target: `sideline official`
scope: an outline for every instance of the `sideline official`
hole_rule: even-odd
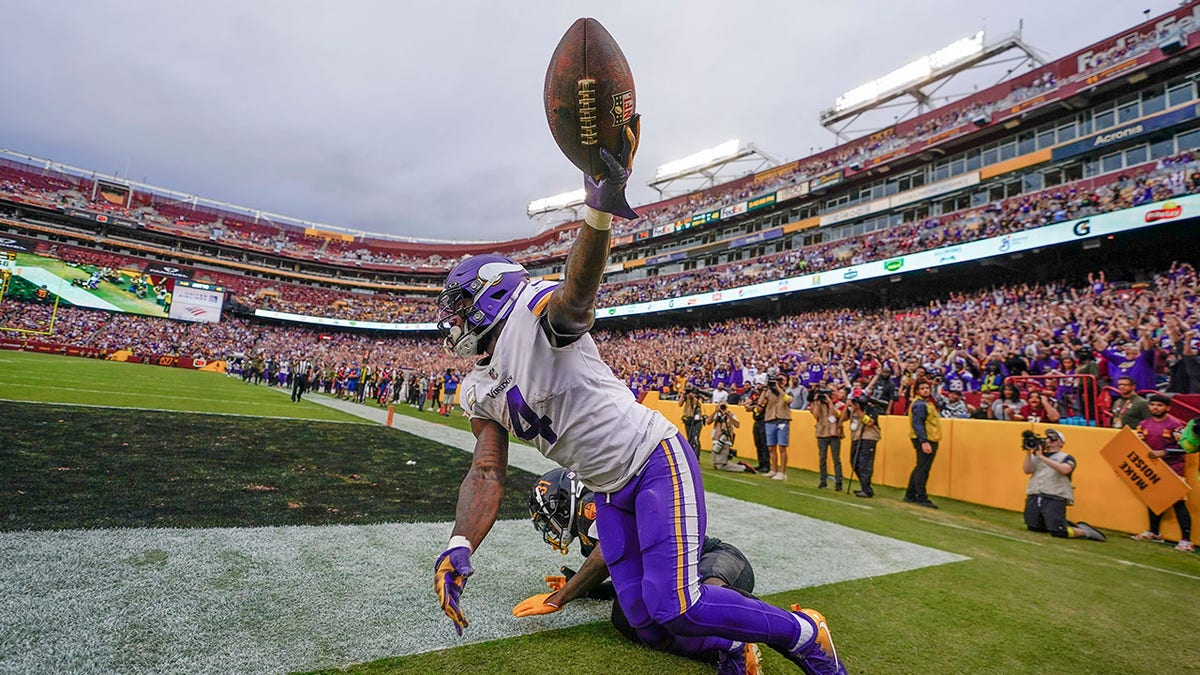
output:
[[[916,452],[916,463],[909,479],[904,501],[930,508],[938,508],[928,497],[925,489],[941,436],[940,429],[940,419],[937,407],[931,400],[931,384],[923,380],[916,385],[914,398],[909,409],[909,426],[910,438]]]

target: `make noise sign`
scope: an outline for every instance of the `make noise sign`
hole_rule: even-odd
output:
[[[1113,469],[1119,479],[1130,488],[1149,509],[1160,514],[1177,501],[1184,498],[1190,489],[1186,482],[1169,468],[1165,462],[1150,455],[1150,448],[1129,428],[1124,428],[1099,452]]]

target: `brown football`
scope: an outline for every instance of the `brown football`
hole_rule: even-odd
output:
[[[604,167],[598,149],[603,146],[615,155],[620,151],[623,139],[623,127],[635,114],[636,98],[633,79],[628,63],[619,46],[606,29],[594,18],[580,18],[574,22],[559,42],[550,61],[545,78],[544,100],[548,123],[556,143],[569,160],[582,171],[598,179],[603,173]]]

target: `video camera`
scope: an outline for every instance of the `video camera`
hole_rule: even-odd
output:
[[[1022,449],[1025,451],[1045,451],[1048,441],[1047,436],[1039,436],[1034,431],[1026,429],[1022,433]]]

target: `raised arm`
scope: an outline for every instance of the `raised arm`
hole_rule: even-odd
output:
[[[585,203],[584,224],[568,255],[564,271],[564,280],[551,297],[547,309],[547,322],[555,338],[561,338],[567,342],[587,332],[594,322],[595,301],[608,257],[612,216],[618,215],[628,219],[636,218],[637,214],[629,206],[625,197],[625,189],[639,141],[640,127],[640,116],[635,115],[626,127],[624,145],[616,158],[604,148],[599,151],[607,167],[606,174],[597,180],[591,176],[585,176]]]
[[[444,613],[452,620],[460,636],[469,623],[458,604],[467,579],[474,573],[469,557],[482,541],[496,520],[503,492],[503,482],[506,475],[509,442],[507,432],[500,424],[490,420],[472,419],[472,430],[477,440],[471,468],[460,486],[455,523],[449,543],[435,563],[434,589]]]

